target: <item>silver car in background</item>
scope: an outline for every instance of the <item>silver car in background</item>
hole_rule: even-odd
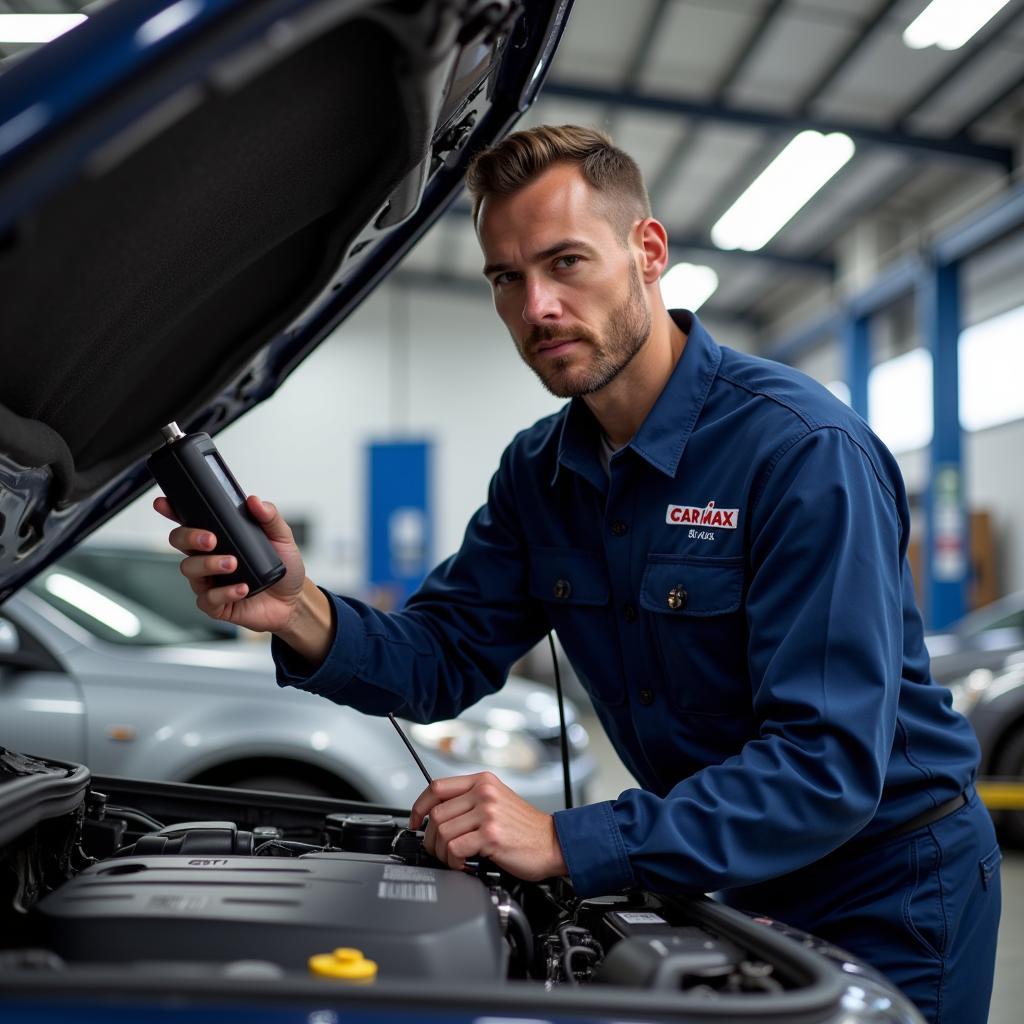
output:
[[[950,685],[962,682],[975,669],[999,670],[1004,665],[1008,657],[1024,650],[1024,590],[1005,596],[966,615],[941,632],[928,633],[925,638],[930,657],[932,675],[937,681]]]
[[[1015,592],[972,612],[950,626],[946,632],[926,635],[933,676],[951,689],[954,706],[967,717],[975,731],[981,749],[980,776],[1020,781],[1024,778],[1024,592]],[[1024,849],[1024,810],[1003,809],[992,812],[1002,840]]]
[[[390,723],[296,689],[277,687],[268,643],[244,639],[197,612],[171,552],[83,547],[47,569],[0,610],[0,744],[45,757],[90,764],[95,773],[359,799],[401,808],[410,806],[426,783]],[[531,803],[550,812],[564,806],[557,703],[548,687],[511,677],[503,689],[466,710],[458,719],[429,725],[407,724],[408,733],[432,776],[492,770]],[[588,737],[570,701],[566,708],[575,798],[583,802],[596,762],[586,751]]]

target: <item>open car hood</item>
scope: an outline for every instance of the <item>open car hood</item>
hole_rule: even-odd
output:
[[[537,95],[572,0],[350,0],[116,0],[83,24],[26,58],[0,78],[0,319],[4,366],[0,379],[0,601],[151,484],[144,457],[160,443],[160,426],[174,419],[188,430],[215,433],[274,392],[289,373],[354,309],[456,196],[471,154],[504,135]]]

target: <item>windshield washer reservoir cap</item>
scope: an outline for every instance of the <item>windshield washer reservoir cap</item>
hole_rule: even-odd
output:
[[[362,984],[372,983],[377,976],[378,966],[376,962],[366,958],[360,949],[348,947],[335,948],[332,953],[318,954],[311,957],[308,962],[310,972],[315,975]]]

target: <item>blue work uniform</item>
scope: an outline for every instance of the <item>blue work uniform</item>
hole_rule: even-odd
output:
[[[889,973],[934,1020],[984,1020],[998,917],[998,850],[987,814],[971,791],[980,752],[968,722],[952,709],[949,691],[932,681],[906,555],[910,526],[906,492],[894,458],[860,418],[822,387],[794,369],[718,346],[692,313],[672,312],[688,341],[668,382],[634,438],[602,466],[599,425],[580,398],[522,432],[510,444],[458,552],[435,570],[401,612],[385,614],[355,600],[331,596],[336,623],[335,641],[322,665],[310,675],[276,642],[278,680],[373,714],[394,713],[420,722],[449,718],[503,684],[511,664],[554,627],[618,753],[641,785],[607,801],[555,813],[556,830],[574,887],[583,897],[637,886],[658,891],[720,892],[729,903],[772,914],[842,945]],[[944,856],[936,833],[959,820],[969,822],[958,861],[963,879],[937,875]],[[964,1015],[952,975],[964,970],[958,927],[972,932],[970,999],[983,1004],[978,1016]],[[953,813],[901,836],[901,829],[966,793]],[[878,850],[897,857],[878,878]]]

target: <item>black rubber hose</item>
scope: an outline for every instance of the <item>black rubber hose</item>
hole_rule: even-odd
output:
[[[142,826],[143,830],[160,831],[164,825],[144,812],[131,808],[113,805],[106,805],[105,814],[107,818],[121,818],[127,822]]]
[[[572,957],[577,954],[586,954],[592,962],[598,960],[598,955],[596,951],[590,947],[579,945],[567,946],[563,951],[562,958],[563,972],[567,981],[572,984],[579,984],[572,969]]]
[[[514,934],[514,938],[521,957],[527,976],[534,957],[534,948],[532,930],[525,913],[520,905],[508,894],[504,893],[509,909],[508,925],[510,934]]]

